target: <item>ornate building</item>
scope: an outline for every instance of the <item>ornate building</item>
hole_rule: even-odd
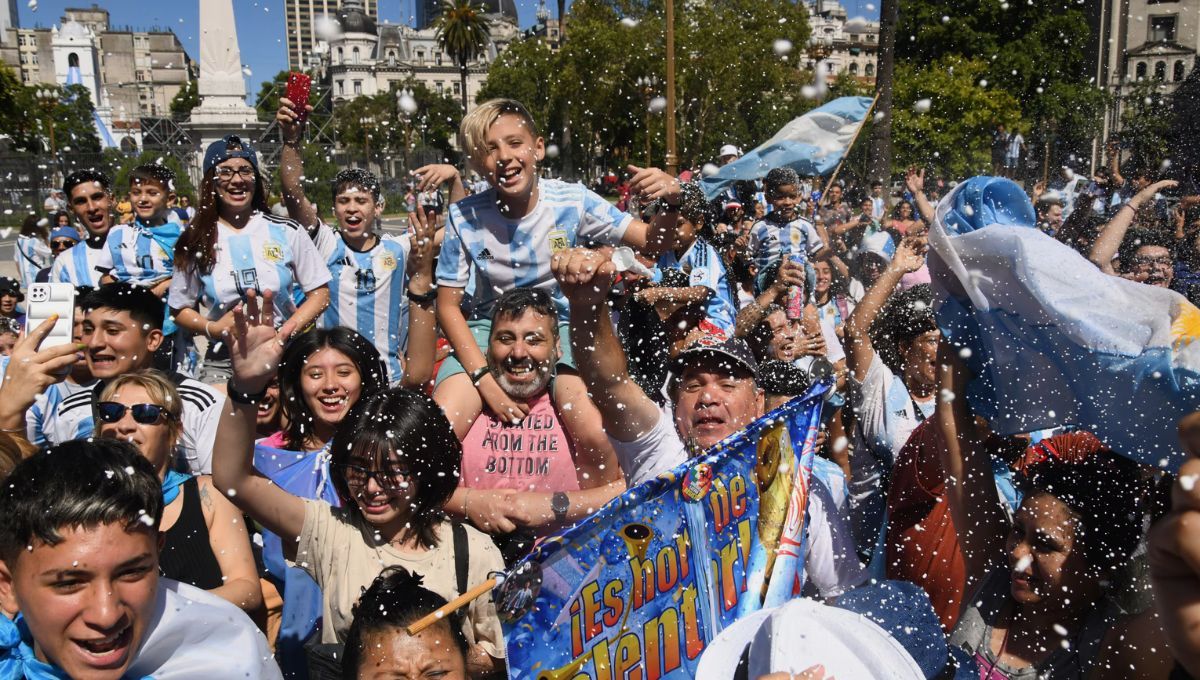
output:
[[[418,30],[406,25],[377,22],[365,11],[362,0],[342,0],[343,11],[339,15],[340,34],[327,44],[318,44],[315,55],[325,70],[335,102],[394,90],[410,78],[422,83],[431,90],[457,99],[462,95],[459,70],[453,59],[438,47],[435,28],[429,27]],[[470,65],[467,82],[467,99],[471,104],[485,81],[489,64],[514,40],[520,37],[514,0],[488,0],[483,3],[488,10],[490,42],[483,57]]]
[[[876,74],[879,37],[879,23],[859,17],[848,18],[846,10],[835,0],[810,0],[804,4],[808,10],[811,33],[809,49],[811,54],[823,57],[831,80],[844,75],[857,78],[867,83],[873,83]]]
[[[289,70],[296,71],[304,70],[307,66],[305,60],[321,39],[320,22],[323,16],[335,16],[342,8],[343,0],[285,0],[285,15]],[[374,18],[378,18],[378,0],[364,0],[364,10],[367,15]]]

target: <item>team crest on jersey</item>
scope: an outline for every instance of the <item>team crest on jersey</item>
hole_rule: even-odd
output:
[[[555,230],[550,232],[549,237],[550,248],[554,254],[567,249],[569,245],[566,232],[563,230]]]
[[[398,263],[395,255],[389,252],[388,251],[380,256],[379,263],[380,268],[386,271],[396,270]]]
[[[267,261],[277,264],[283,261],[283,249],[282,245],[268,241],[263,248],[263,258]]]

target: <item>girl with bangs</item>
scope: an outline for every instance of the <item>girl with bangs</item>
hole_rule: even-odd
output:
[[[325,500],[302,498],[280,487],[256,470],[248,454],[254,435],[256,405],[285,354],[282,347],[296,328],[291,320],[276,331],[270,322],[273,294],[265,294],[261,311],[257,297],[250,293],[246,305],[235,308],[231,347],[233,376],[229,384],[229,407],[223,413],[214,456],[215,482],[241,509],[279,537],[289,556],[322,587],[322,643],[344,643],[353,618],[353,604],[384,568],[396,565],[423,576],[427,588],[449,600],[459,594],[463,583],[474,585],[485,580],[490,572],[504,569],[501,554],[485,535],[469,527],[448,521],[440,510],[457,486],[461,463],[461,446],[439,406],[425,395],[398,388],[360,396],[336,425],[330,443],[330,479],[342,507]],[[475,600],[467,609],[462,631],[469,644],[468,667],[473,677],[503,670],[504,643],[494,604],[486,597]]]

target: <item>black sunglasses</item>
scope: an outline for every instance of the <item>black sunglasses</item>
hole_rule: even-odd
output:
[[[98,404],[98,413],[102,421],[106,423],[116,423],[123,418],[127,410],[131,410],[136,423],[148,425],[155,424],[162,420],[166,420],[170,417],[166,408],[155,404],[137,404],[130,406],[115,402],[106,401]]]
[[[78,242],[71,240],[63,239],[61,240],[57,240],[51,241],[50,245],[52,249],[57,248],[70,248]]]
[[[348,486],[359,488],[366,486],[368,479],[373,477],[382,488],[389,491],[395,491],[404,490],[405,486],[411,479],[411,472],[405,467],[390,467],[384,470],[370,469],[363,466],[343,463],[333,465],[341,471]]]

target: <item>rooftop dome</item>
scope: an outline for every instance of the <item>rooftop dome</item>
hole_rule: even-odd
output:
[[[339,20],[344,34],[355,33],[377,35],[377,26],[375,20],[366,13],[362,0],[344,0],[342,10],[339,14]]]

